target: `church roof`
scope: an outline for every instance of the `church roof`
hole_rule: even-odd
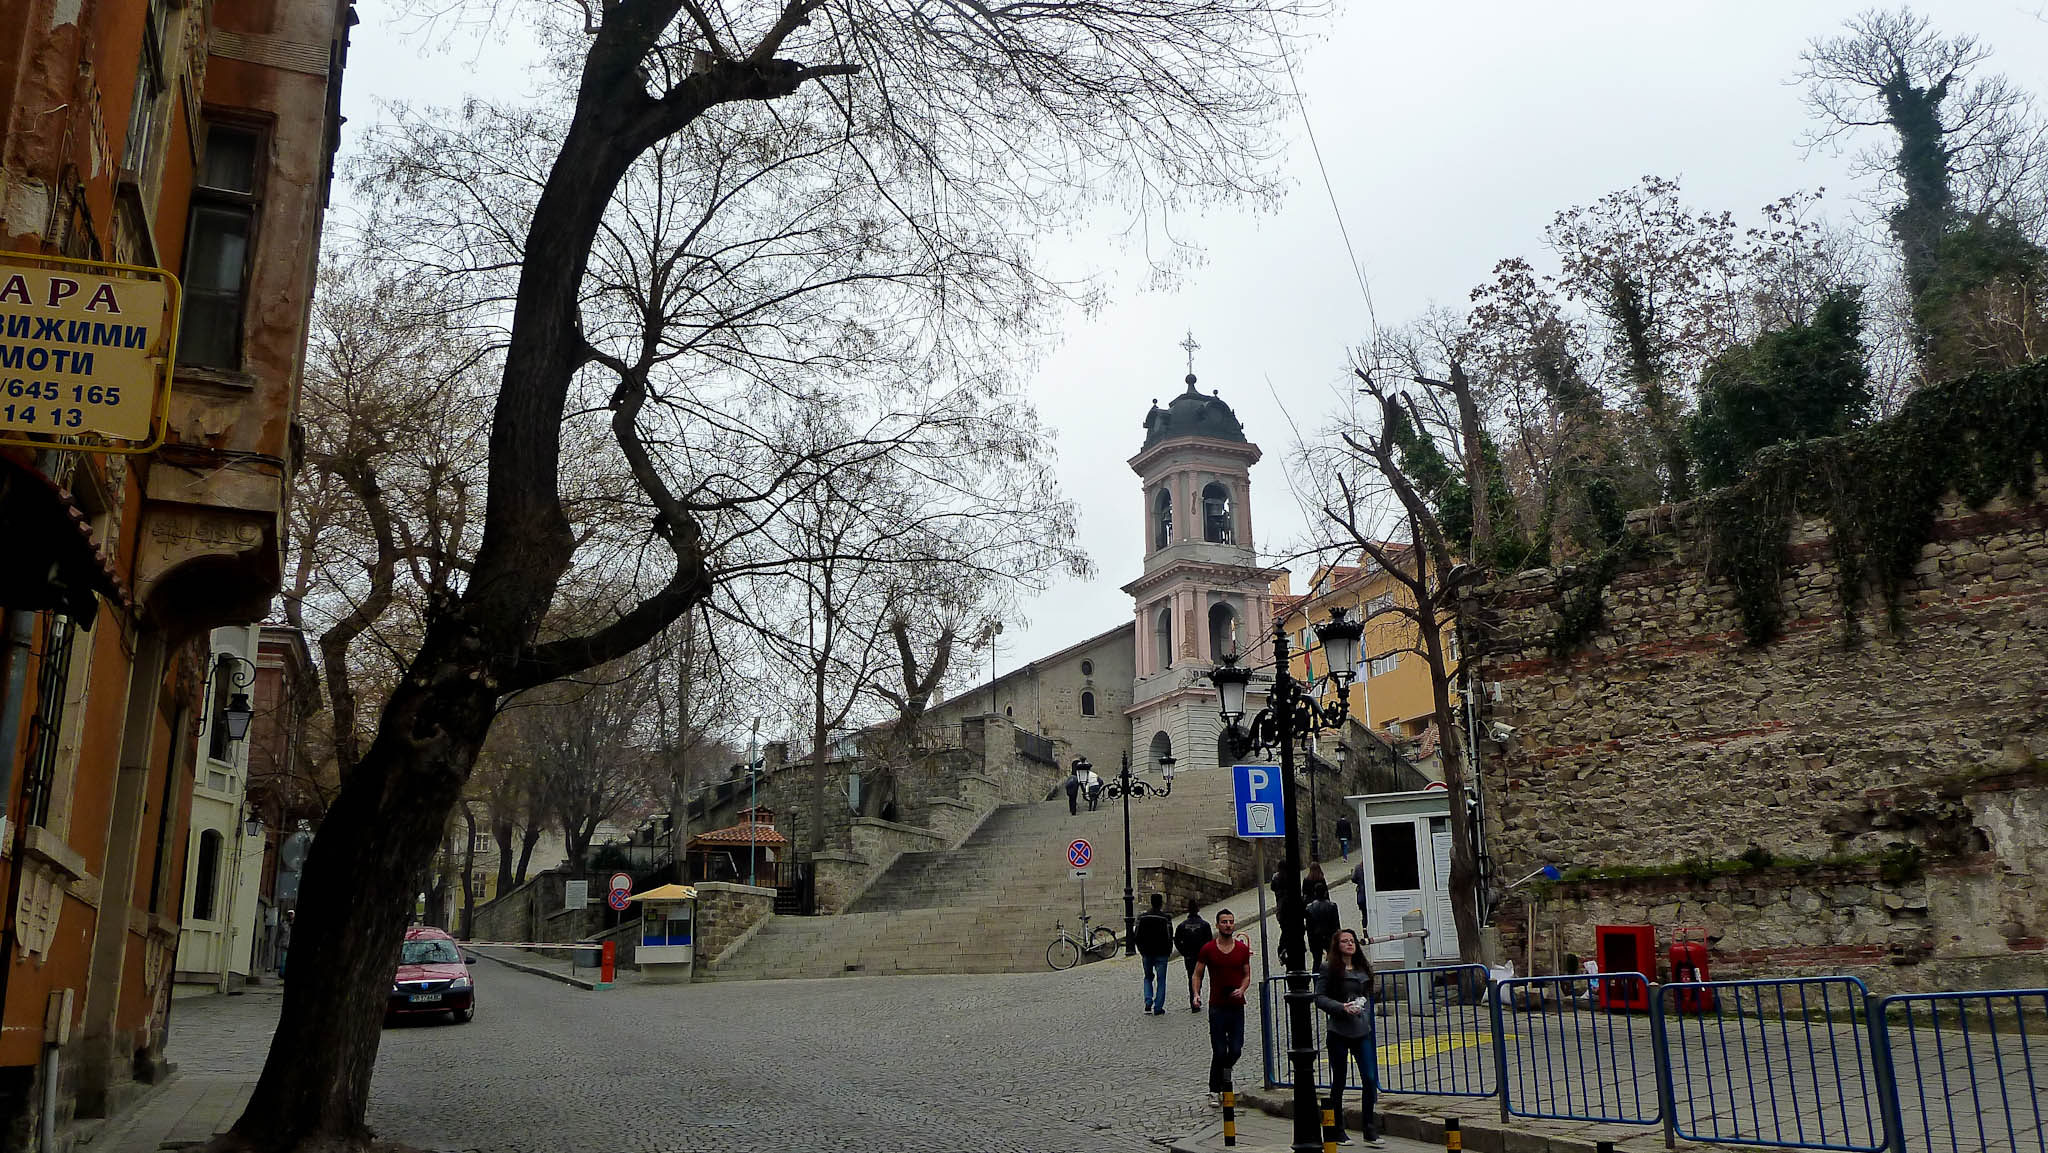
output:
[[[1243,443],[1247,441],[1243,428],[1230,406],[1213,393],[1205,396],[1196,390],[1196,377],[1191,373],[1185,377],[1186,391],[1172,399],[1165,408],[1159,407],[1156,400],[1145,418],[1146,448],[1170,439],[1192,436]]]

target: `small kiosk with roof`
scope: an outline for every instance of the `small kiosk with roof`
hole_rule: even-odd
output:
[[[629,900],[641,905],[641,936],[634,958],[643,980],[652,983],[684,983],[692,978],[694,914],[696,889],[681,884],[668,884],[630,896]]]
[[[772,809],[755,807],[741,811],[741,823],[694,836],[687,843],[688,879],[694,881],[725,881],[773,888],[781,885],[781,857],[789,842],[774,826]]]

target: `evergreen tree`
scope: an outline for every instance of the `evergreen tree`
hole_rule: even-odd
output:
[[[1856,290],[1837,290],[1824,298],[1809,322],[1766,333],[1717,357],[1702,375],[1700,408],[1691,421],[1691,437],[1702,483],[1708,488],[1733,484],[1759,451],[1775,443],[1838,435],[1860,424],[1870,411],[1872,397],[1861,338],[1863,305]]]

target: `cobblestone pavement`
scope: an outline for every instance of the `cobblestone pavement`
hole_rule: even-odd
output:
[[[1166,1016],[1141,1016],[1138,967],[1120,959],[1062,973],[621,986],[591,993],[482,961],[476,967],[480,1006],[472,1024],[406,1023],[384,1031],[369,1118],[380,1135],[435,1150],[531,1153],[593,1149],[674,1153],[804,1150],[1134,1152],[1157,1148],[1214,1121],[1204,1102],[1208,1054],[1206,1020],[1176,995]],[[274,995],[179,1002],[168,1054],[185,1078],[255,1078],[279,1004]],[[1255,1005],[1238,1082],[1249,1087],[1259,1080]],[[119,1153],[154,1153],[155,1140],[139,1133],[111,1146]]]

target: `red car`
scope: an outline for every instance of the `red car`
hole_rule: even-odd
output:
[[[386,1021],[402,1015],[449,1013],[457,1024],[471,1021],[475,1007],[474,985],[463,956],[453,938],[443,930],[422,926],[409,927],[402,946],[387,1005]]]

